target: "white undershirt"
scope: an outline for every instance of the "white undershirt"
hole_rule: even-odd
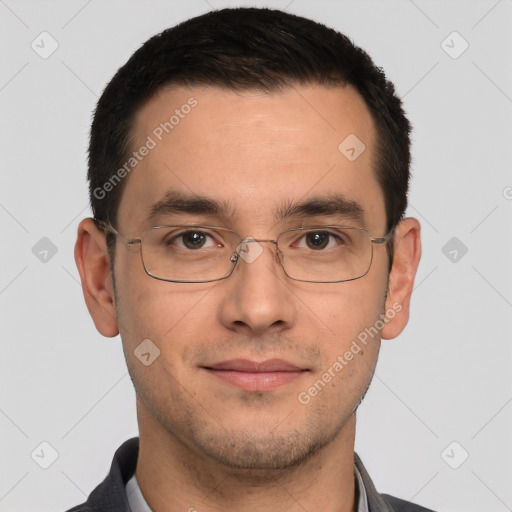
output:
[[[135,473],[126,484],[126,489],[129,505],[132,511],[133,512],[152,512],[152,511],[144,498],[137,482]],[[355,466],[354,469],[359,487],[359,495],[358,512],[368,512],[368,501],[365,487],[358,469]]]

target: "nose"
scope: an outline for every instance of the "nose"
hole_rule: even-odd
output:
[[[246,335],[258,336],[265,333],[270,334],[290,327],[294,322],[296,315],[296,311],[293,294],[286,276],[280,264],[275,241],[247,238],[237,247],[238,261],[232,275],[224,282],[226,286],[225,292],[219,312],[221,321],[227,328],[238,331]]]

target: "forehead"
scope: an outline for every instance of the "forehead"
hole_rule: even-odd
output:
[[[129,173],[119,209],[119,225],[135,229],[140,226],[153,206],[170,192],[207,197],[232,205],[232,221],[268,223],[273,213],[285,203],[302,201],[310,196],[315,198],[335,194],[362,205],[370,227],[381,221],[384,227],[384,200],[374,172],[375,129],[373,119],[362,97],[352,87],[296,86],[274,93],[259,91],[233,91],[216,87],[170,87],[162,89],[138,111],[134,119],[132,150],[138,152],[136,164]]]

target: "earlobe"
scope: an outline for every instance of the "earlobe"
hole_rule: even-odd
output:
[[[98,331],[105,337],[115,337],[119,332],[115,304],[115,300],[110,272],[110,260],[106,245],[106,238],[103,232],[97,227],[92,218],[87,218],[80,221],[74,253],[75,259],[80,276],[86,305]]]
[[[394,240],[394,252],[393,263],[389,278],[388,294],[386,300],[386,311],[387,321],[382,331],[382,339],[394,339],[403,331],[409,319],[410,301],[414,285],[414,281],[421,256],[421,239],[420,235],[421,227],[419,221],[414,218],[406,218],[399,223],[395,231]]]

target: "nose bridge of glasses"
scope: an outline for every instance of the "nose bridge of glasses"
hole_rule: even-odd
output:
[[[257,259],[261,255],[263,251],[263,247],[259,244],[265,242],[273,243],[277,249],[277,240],[269,239],[258,239],[251,237],[247,237],[241,241],[237,247],[235,252],[237,259],[240,257],[246,261],[247,263],[251,263]],[[278,261],[280,257],[277,255]]]

